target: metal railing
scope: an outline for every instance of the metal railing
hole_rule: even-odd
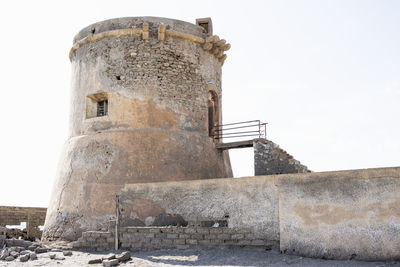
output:
[[[226,124],[220,125],[215,125],[213,131],[213,138],[220,141],[226,138],[234,138],[243,140],[243,138],[250,139],[249,137],[256,138],[266,138],[266,123],[264,123],[259,120],[253,120],[251,121],[246,121]]]

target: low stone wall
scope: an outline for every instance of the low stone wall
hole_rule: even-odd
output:
[[[120,243],[120,248],[124,249],[137,250],[172,249],[177,249],[227,247],[245,247],[249,248],[253,247],[269,249],[273,248],[278,249],[279,245],[277,242],[259,239],[254,233],[238,231],[233,229],[222,227],[125,227],[120,229],[119,239]],[[90,231],[83,233],[82,237],[78,239],[78,241],[73,243],[73,247],[77,249],[92,250],[96,250],[101,251],[114,248],[115,232],[111,231],[107,232]]]
[[[122,227],[119,235],[121,248],[139,250],[173,248],[241,246],[261,246],[265,248],[279,248],[284,253],[313,257],[333,259],[386,260],[400,260],[400,167],[330,172],[274,175],[242,178],[235,178],[127,185],[120,193],[121,221],[150,225],[150,227]],[[87,232],[74,244],[75,248],[104,250],[114,247],[114,225],[109,232]],[[176,224],[176,226],[155,227],[156,223]],[[200,227],[210,223],[222,227]]]
[[[46,214],[47,208],[22,207],[0,206],[0,226],[13,225],[19,225],[23,222],[26,222],[27,237],[32,239],[36,238],[41,239],[42,231],[37,227],[43,225],[44,225]]]

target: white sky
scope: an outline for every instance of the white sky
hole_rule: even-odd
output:
[[[196,18],[211,17],[215,33],[233,45],[223,68],[223,110],[224,122],[260,119],[268,122],[268,137],[314,171],[400,166],[400,1],[353,0],[311,1],[182,1],[18,1],[3,1],[0,5],[0,21],[2,26],[0,48],[1,97],[0,111],[2,115],[0,146],[1,160],[0,189],[0,205],[47,207],[62,145],[67,138],[70,80],[70,64],[68,56],[74,35],[82,28],[95,22],[116,17],[135,16],[160,16],[194,22]],[[253,175],[252,149],[232,151],[231,159],[235,176]]]

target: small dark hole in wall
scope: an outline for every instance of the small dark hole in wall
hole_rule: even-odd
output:
[[[116,77],[117,80],[121,80],[121,78],[119,75],[117,76]]]
[[[230,216],[228,215],[223,216],[226,218],[230,218]]]
[[[94,27],[91,31],[92,35],[93,34],[95,33],[95,29]]]

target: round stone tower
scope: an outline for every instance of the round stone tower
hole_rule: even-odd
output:
[[[221,123],[221,67],[226,57],[225,52],[231,46],[212,34],[211,19],[198,19],[195,24],[171,19],[151,17],[134,17],[113,19],[93,24],[83,29],[76,35],[70,54],[72,65],[71,104],[69,138],[62,153],[43,232],[43,240],[76,240],[83,231],[105,229],[115,213],[115,195],[127,184],[232,177],[230,162],[227,152],[216,149],[214,125]]]

